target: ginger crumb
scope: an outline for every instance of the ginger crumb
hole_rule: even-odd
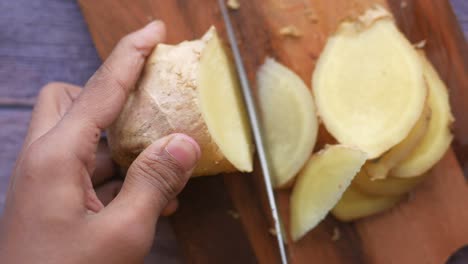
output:
[[[334,227],[333,232],[331,239],[333,241],[338,241],[340,239],[341,235],[340,231],[338,227]]]
[[[405,1],[401,1],[400,4],[400,8],[403,9],[407,7],[408,3]]]
[[[268,230],[271,235],[273,236],[277,236],[278,235],[276,229],[272,228],[271,228]]]
[[[318,22],[318,18],[315,13],[314,13],[312,9],[308,8],[306,10],[305,8],[304,14],[308,21],[312,23],[316,23]]]
[[[233,210],[228,210],[227,213],[229,215],[234,219],[239,219],[240,216],[239,216],[238,212],[237,212]]]
[[[414,44],[414,47],[418,49],[420,49],[424,48],[427,42],[427,40],[422,40]]]
[[[298,38],[302,36],[302,32],[296,27],[292,25],[290,25],[288,26],[283,27],[279,30],[279,34],[283,36],[288,37]]]
[[[240,4],[238,0],[227,0],[227,7],[232,10],[238,10],[240,8]]]

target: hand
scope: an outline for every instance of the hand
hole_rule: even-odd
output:
[[[129,263],[142,262],[152,243],[157,219],[167,205],[174,207],[174,199],[186,183],[200,155],[200,148],[193,139],[181,134],[170,135],[155,142],[142,152],[129,169],[119,194],[106,207],[97,197],[91,179],[96,167],[96,154],[101,132],[116,119],[124,104],[129,93],[135,85],[146,58],[158,42],[164,40],[165,28],[162,22],[154,22],[122,39],[109,57],[82,90],[75,87],[64,85],[57,89],[57,84],[42,90],[33,113],[29,131],[11,178],[0,234],[0,263]]]

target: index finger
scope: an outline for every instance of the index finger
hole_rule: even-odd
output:
[[[82,125],[91,125],[102,130],[109,126],[117,117],[123,107],[129,93],[134,87],[144,65],[146,57],[149,55],[154,47],[165,38],[165,25],[160,21],[154,21],[143,28],[135,32],[128,35],[121,40],[110,55],[94,75],[90,78],[83,91],[70,110],[67,117],[73,119],[74,123],[79,123]]]

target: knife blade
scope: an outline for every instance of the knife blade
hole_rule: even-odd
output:
[[[248,117],[255,143],[263,177],[269,204],[271,211],[275,231],[281,259],[281,263],[286,264],[288,263],[286,251],[283,239],[282,225],[281,224],[271,180],[271,170],[269,164],[268,156],[266,153],[265,145],[257,107],[254,101],[252,93],[237,43],[232,24],[229,17],[226,5],[225,0],[218,0],[219,5],[226,28],[228,38],[232,51],[236,69],[239,78],[244,102],[248,115]]]

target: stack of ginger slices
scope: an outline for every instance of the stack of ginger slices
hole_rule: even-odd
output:
[[[339,220],[350,221],[381,212],[395,205],[423,179],[426,172],[440,160],[450,145],[452,138],[450,128],[453,121],[446,87],[429,61],[404,36],[397,28],[391,15],[384,8],[377,7],[369,10],[357,19],[343,22],[329,39],[318,61],[312,77],[313,93],[295,73],[272,59],[267,59],[258,71],[257,79],[263,126],[271,162],[273,183],[276,188],[292,188],[290,200],[290,235],[295,242],[319,223],[330,212]],[[320,122],[338,143],[334,145],[329,145],[313,154]]]

